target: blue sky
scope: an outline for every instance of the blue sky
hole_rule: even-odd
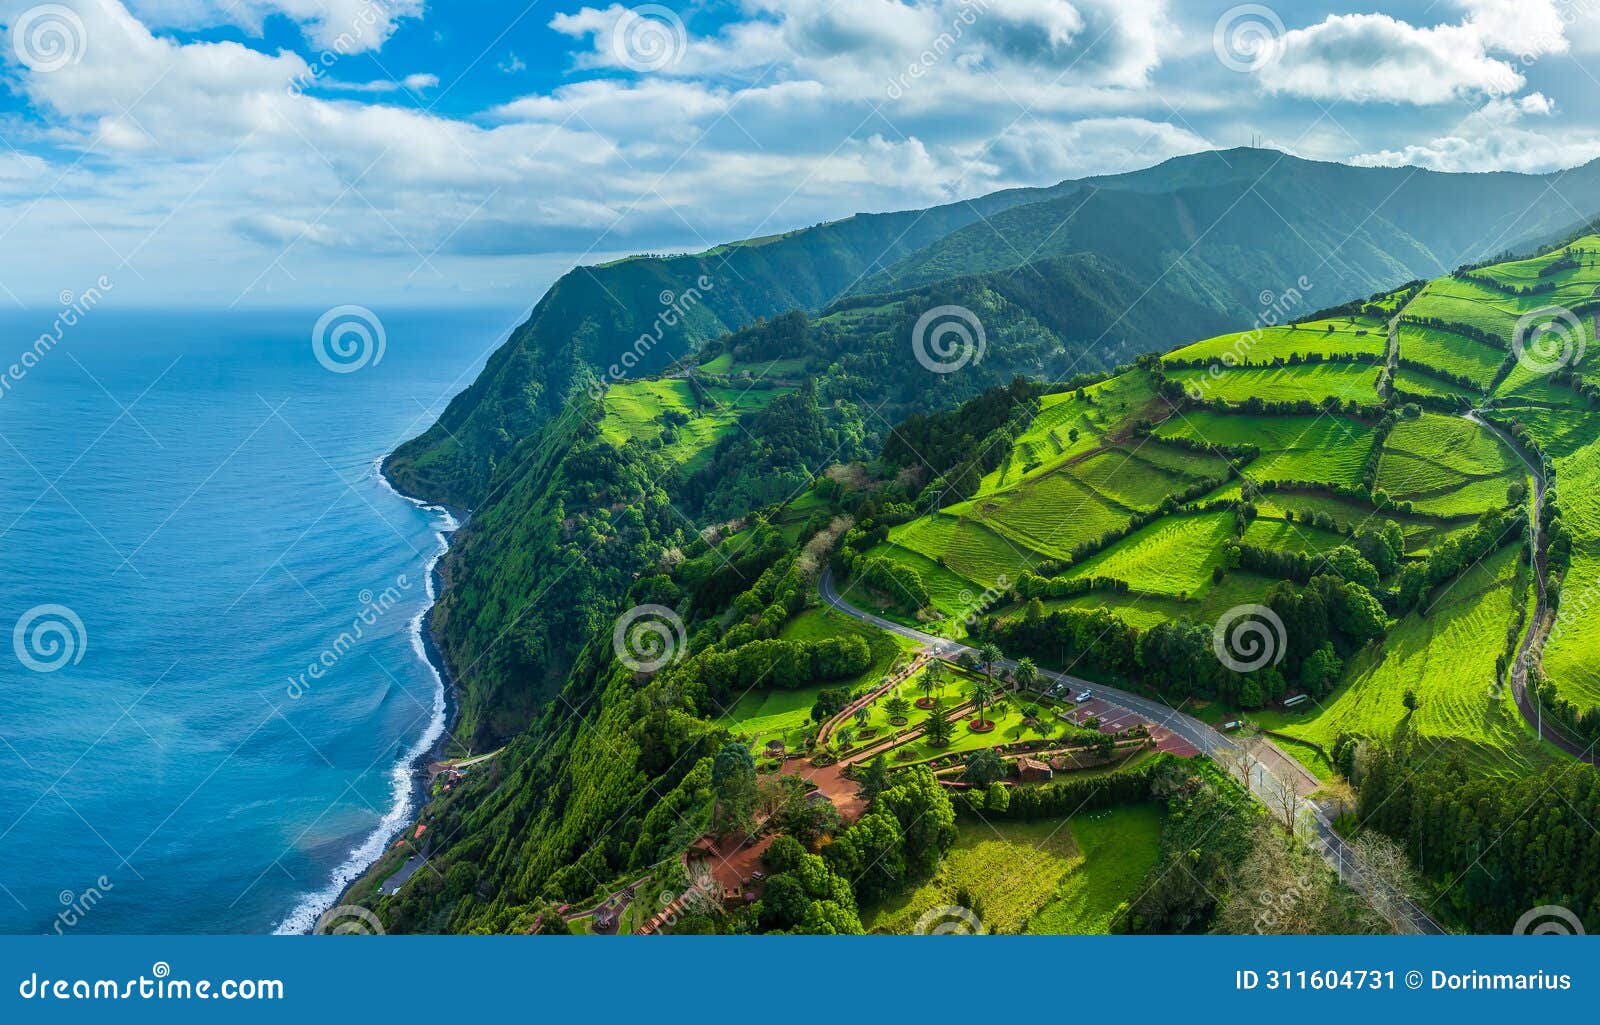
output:
[[[231,308],[368,304],[527,306],[566,268],[640,251],[682,251],[868,211],[933,205],[1009,187],[1137,168],[1178,154],[1251,140],[1310,158],[1468,170],[1546,172],[1600,158],[1600,84],[1589,69],[1600,49],[1600,0],[1437,0],[1433,3],[1237,4],[1158,0],[708,0],[645,5],[399,0],[0,0],[0,245],[0,304],[41,309],[106,277],[125,305]]]

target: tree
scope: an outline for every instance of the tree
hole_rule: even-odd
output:
[[[711,782],[714,799],[713,826],[721,826],[725,829],[744,828],[750,825],[757,795],[755,759],[747,747],[736,741],[729,741],[715,754],[712,766]]]
[[[1006,812],[1009,808],[1010,802],[1010,790],[1003,783],[996,781],[989,785],[985,793],[984,804],[986,810],[998,813]]]
[[[935,702],[935,696],[943,686],[945,671],[943,664],[936,659],[929,663],[922,675],[921,686],[925,700],[930,703]]]
[[[856,710],[854,714],[855,721],[858,727],[865,727],[870,719],[870,712],[867,706],[863,705]]]
[[[984,669],[985,675],[992,687],[995,663],[1001,660],[1003,656],[998,646],[992,642],[986,642],[980,648],[978,657]]]
[[[1416,691],[1412,688],[1407,687],[1404,691],[1402,701],[1403,705],[1408,712],[1413,712],[1418,708],[1420,703]]]
[[[1020,688],[1032,688],[1039,678],[1039,673],[1035,663],[1030,657],[1022,657],[1017,662],[1013,677]]]
[[[885,708],[891,720],[905,718],[910,710],[910,702],[896,693],[885,702]]]
[[[970,755],[967,760],[962,780],[978,788],[986,788],[1006,775],[1005,765],[1000,756],[991,749],[983,748]]]
[[[891,786],[891,778],[885,754],[880,753],[866,764],[863,774],[861,792],[869,800],[875,798]]]
[[[1304,660],[1301,669],[1301,682],[1314,696],[1319,697],[1330,691],[1343,672],[1343,662],[1336,653],[1331,641],[1326,641]]]
[[[953,737],[953,726],[944,716],[944,712],[941,704],[936,699],[924,724],[923,737],[931,746],[938,747],[948,746]]]
[[[972,700],[977,713],[977,725],[981,727],[986,725],[990,722],[984,718],[984,713],[994,699],[996,692],[991,680],[975,681],[972,690]]]

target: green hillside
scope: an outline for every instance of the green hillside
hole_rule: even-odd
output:
[[[567,276],[433,432],[399,450],[387,465],[402,486],[473,507],[444,567],[447,586],[432,624],[461,687],[456,749],[505,752],[426,807],[433,866],[392,896],[375,892],[403,858],[392,852],[351,892],[396,931],[527,931],[562,904],[585,906],[642,877],[641,901],[670,900],[680,855],[724,813],[727,773],[748,764],[768,832],[804,840],[765,867],[807,899],[680,923],[678,931],[898,931],[964,889],[1014,929],[1190,928],[1213,919],[1231,876],[1260,843],[1248,803],[1193,764],[1142,753],[1121,763],[1065,766],[1055,784],[945,793],[975,753],[1022,742],[1100,747],[1052,698],[1004,694],[989,708],[972,666],[907,672],[910,643],[818,604],[825,570],[852,605],[919,629],[1158,697],[1217,722],[1244,719],[1334,785],[1390,758],[1436,759],[1462,780],[1519,780],[1569,757],[1533,732],[1506,685],[1524,646],[1545,716],[1585,740],[1600,737],[1600,690],[1589,611],[1600,588],[1600,519],[1585,498],[1600,473],[1600,428],[1586,374],[1594,349],[1564,368],[1515,358],[1518,321],[1564,301],[1588,325],[1600,280],[1600,237],[1587,234],[1509,258],[1469,249],[1475,238],[1525,239],[1571,214],[1532,207],[1543,178],[1359,171],[1247,151],[1179,160],[1134,175],[989,198],[974,211],[852,220],[691,256],[632,260]],[[743,274],[739,288],[712,287],[625,376],[605,371],[640,332],[629,309],[652,310],[674,275],[721,262]],[[888,776],[857,824],[799,813],[782,799],[834,776],[784,781],[796,764],[860,784],[877,749]],[[960,305],[984,326],[984,353],[946,374],[917,360],[911,338],[924,313]],[[1245,608],[1266,609],[1281,626],[1263,665],[1218,656],[1216,630]],[[672,659],[637,669],[612,633],[633,609],[664,616]],[[1192,850],[1196,885],[1175,897],[1161,880]],[[1350,213],[1387,187],[1407,200],[1369,221]],[[1187,824],[1216,815],[1227,827],[1199,838]],[[1303,290],[1296,270],[1338,253]],[[1526,456],[1551,484],[1539,508]],[[1270,287],[1273,316],[1247,329]],[[975,830],[976,817],[1005,824],[994,839]],[[1019,851],[1037,839],[1049,852],[1035,863]]]

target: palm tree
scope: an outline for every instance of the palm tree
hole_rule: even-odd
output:
[[[859,727],[865,727],[870,717],[870,712],[866,706],[862,706],[855,711],[854,716],[856,722]]]
[[[1030,657],[1023,657],[1017,661],[1013,676],[1018,686],[1031,689],[1040,676],[1035,662]]]
[[[992,686],[995,663],[999,661],[1003,656],[998,646],[992,642],[987,642],[979,649],[979,659],[983,666],[986,677]]]
[[[991,681],[980,681],[973,684],[973,701],[977,711],[977,726],[984,726],[987,721],[984,717],[984,710],[991,705],[996,694],[996,690]]]
[[[931,704],[934,700],[935,693],[940,690],[943,682],[944,671],[942,663],[933,660],[928,666],[923,675],[921,685],[925,700]]]

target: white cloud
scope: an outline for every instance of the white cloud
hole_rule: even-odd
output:
[[[1523,86],[1524,77],[1513,65],[1487,55],[1479,30],[1464,24],[1421,28],[1382,14],[1333,15],[1311,28],[1289,31],[1278,43],[1279,56],[1259,70],[1262,83],[1267,91],[1323,101],[1388,102],[1433,105],[1474,95],[1511,93]]]
[[[1556,112],[1553,102],[1538,92],[1514,99],[1498,97],[1461,120],[1451,131],[1423,143],[1359,154],[1350,162],[1367,166],[1420,166],[1435,170],[1469,172],[1499,170],[1543,173],[1574,166],[1600,156],[1600,133],[1582,129],[1544,128],[1536,131],[1523,125],[1529,117],[1548,118]]]
[[[246,0],[130,0],[131,11],[150,27],[193,29],[228,23],[259,35],[266,17],[280,13],[303,27],[308,39],[317,47],[335,49],[347,54],[378,50],[390,37],[403,19],[422,16],[425,0]]]

